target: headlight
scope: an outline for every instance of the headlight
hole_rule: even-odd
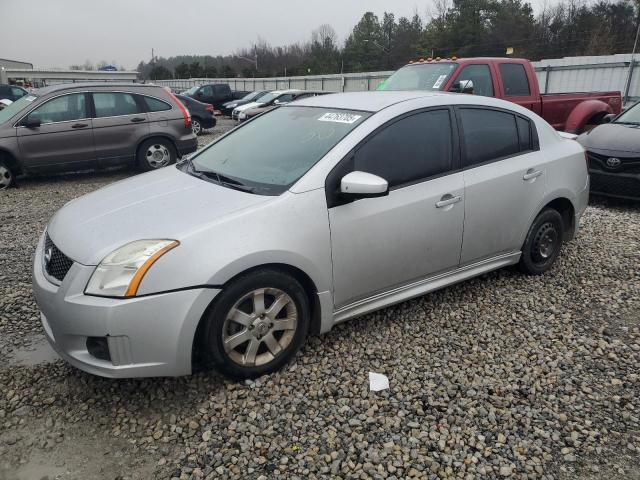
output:
[[[245,119],[247,118],[247,114],[243,112],[239,114],[239,118],[241,119]]]
[[[89,281],[85,290],[85,294],[112,297],[134,297],[144,276],[151,266],[162,256],[170,250],[178,246],[180,242],[173,240],[141,240],[129,243],[107,255],[97,267]]]

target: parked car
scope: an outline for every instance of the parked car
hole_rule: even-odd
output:
[[[29,92],[20,86],[4,84],[0,84],[0,101],[5,99],[13,101],[12,102],[17,100],[22,97],[28,94]]]
[[[289,100],[289,95],[284,95],[280,98],[276,98],[271,104],[262,104],[256,107],[240,112],[237,119],[242,122],[261,114],[274,109],[282,105],[298,100],[315,96],[327,94],[331,92],[319,91],[308,91],[302,90],[291,94]]]
[[[413,92],[362,92],[312,97],[286,105],[242,125],[174,167],[127,179],[72,201],[54,215],[37,245],[33,269],[33,286],[45,335],[56,351],[71,364],[90,373],[111,377],[189,375],[194,356],[234,378],[255,377],[278,369],[294,355],[310,333],[326,333],[337,323],[513,263],[529,274],[543,274],[556,262],[563,242],[575,236],[588,200],[588,178],[584,152],[578,142],[561,138],[544,120],[523,107],[500,100],[477,96]]]
[[[235,108],[232,112],[232,119],[238,121],[241,113],[250,109],[263,106],[270,106],[274,104],[276,100],[277,100],[283,103],[287,103],[291,101],[294,94],[303,91],[298,89],[290,89],[288,90],[278,90],[270,92],[260,97],[257,101],[248,103]]]
[[[216,119],[214,115],[214,107],[210,104],[206,104],[186,96],[179,94],[175,96],[187,107],[191,115],[192,129],[196,135],[201,135],[204,129],[210,129],[215,127],[216,123]]]
[[[0,111],[0,188],[7,188],[18,174],[57,171],[75,171],[135,163],[141,170],[151,170],[168,165],[180,157],[197,150],[197,139],[193,133],[189,112],[170,92],[158,86],[131,84],[61,84],[40,89],[35,93],[23,97]]]
[[[266,90],[264,91],[255,91],[250,93],[239,99],[230,101],[222,105],[221,111],[223,115],[227,116],[231,116],[233,109],[239,106],[249,103],[253,102],[258,101],[260,97],[270,92]]]
[[[589,172],[591,179],[591,193],[599,195],[622,198],[640,200],[640,103],[636,103],[619,115],[605,118],[605,123],[579,136],[578,140],[586,149],[589,161]]]
[[[533,111],[549,122],[555,129],[577,134],[601,122],[604,115],[620,113],[622,105],[621,92],[606,92],[541,94],[534,68],[528,60],[515,58],[475,58],[455,59],[423,60],[409,64],[397,71],[378,88],[382,90],[420,90],[458,92],[505,99],[520,105]]]
[[[232,100],[241,98],[249,92],[241,91],[232,91],[229,84],[207,84],[205,85],[195,86],[181,93],[181,94],[195,99],[201,102],[213,105],[216,110],[220,110],[223,104]]]

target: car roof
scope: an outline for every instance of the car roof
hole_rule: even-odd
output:
[[[336,93],[316,96],[295,101],[295,106],[307,106],[376,112],[395,104],[416,98],[435,97],[452,94],[437,92],[410,91],[371,91],[363,92]]]
[[[37,94],[43,96],[55,92],[67,90],[73,90],[91,88],[127,89],[146,88],[164,88],[160,86],[153,84],[127,83],[125,82],[87,82],[83,83],[72,83],[58,84],[44,87],[37,89]]]

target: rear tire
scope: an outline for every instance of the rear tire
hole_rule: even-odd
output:
[[[523,245],[521,258],[518,267],[524,273],[532,275],[540,275],[549,270],[558,258],[561,248],[564,235],[564,226],[561,214],[555,209],[547,208],[538,215],[530,228]]]
[[[215,300],[203,319],[202,337],[200,341],[200,350],[207,365],[234,379],[254,378],[278,370],[299,350],[306,338],[310,322],[310,310],[306,293],[300,283],[292,277],[277,270],[265,268],[251,272],[238,278],[225,287]]]
[[[15,181],[15,174],[6,161],[0,158],[0,190],[4,190],[14,185]]]
[[[145,171],[155,170],[162,168],[175,162],[177,157],[176,149],[170,140],[162,138],[152,138],[143,142],[138,149],[137,158],[137,165],[140,170]]]
[[[195,135],[199,136],[203,133],[202,130],[202,125],[200,121],[197,117],[192,117],[192,130]]]

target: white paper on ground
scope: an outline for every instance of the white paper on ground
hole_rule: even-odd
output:
[[[382,374],[373,372],[369,372],[370,391],[379,391],[384,390],[389,388],[389,382],[388,377]]]

